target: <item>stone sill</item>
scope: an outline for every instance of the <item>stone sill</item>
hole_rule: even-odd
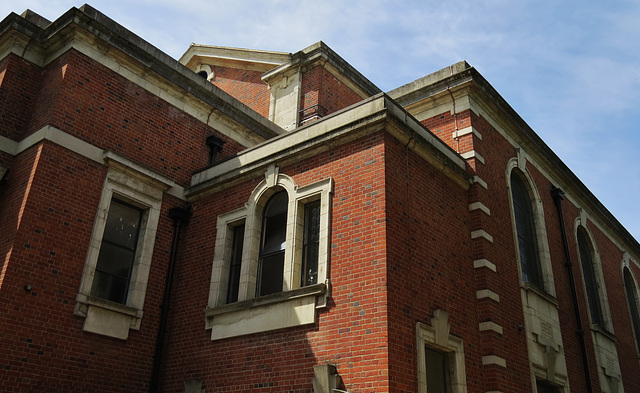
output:
[[[603,336],[614,343],[618,341],[614,333],[610,332],[600,325],[592,324],[591,327],[592,331]]]
[[[551,303],[557,307],[559,306],[559,302],[557,298],[544,290],[533,284],[529,282],[524,282],[523,288],[528,292],[530,291],[534,293],[545,300]]]
[[[205,308],[205,316],[207,319],[218,315],[240,310],[263,306],[271,304],[278,303],[297,298],[314,295],[315,296],[324,294],[326,291],[326,286],[324,283],[320,283],[285,292],[281,292],[224,305],[213,308]]]
[[[323,295],[327,293],[327,286],[323,283],[288,291],[251,299],[214,308],[205,308],[205,329],[211,329],[211,341],[262,332],[316,323],[316,308],[325,302],[317,302],[318,298],[324,299]]]

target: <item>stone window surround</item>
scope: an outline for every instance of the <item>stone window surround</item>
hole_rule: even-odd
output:
[[[331,197],[333,190],[333,178],[328,178],[303,187],[298,187],[290,176],[278,173],[279,169],[272,164],[265,173],[265,179],[255,188],[246,204],[242,208],[217,216],[217,232],[208,303],[205,313],[205,327],[212,330],[212,340],[299,325],[315,323],[315,308],[325,307],[329,293],[328,264],[330,240],[329,234]],[[270,196],[282,189],[287,192],[289,199],[287,222],[283,285],[282,292],[256,298],[255,293],[263,208]],[[302,258],[302,244],[305,203],[321,200],[318,269],[317,284],[300,288]],[[226,304],[229,268],[234,227],[245,223],[244,242],[238,298],[238,303]]]
[[[126,340],[130,329],[139,330],[143,315],[143,308],[162,201],[163,194],[170,186],[170,181],[148,171],[111,152],[105,152],[104,157],[108,167],[93,229],[74,310],[75,315],[85,318],[82,330],[120,339]],[[114,198],[143,209],[143,214],[135,260],[133,265],[126,304],[121,304],[92,296],[91,291],[107,216],[111,202]]]
[[[448,354],[449,358],[449,365],[451,369],[450,382],[451,393],[467,393],[464,351],[464,344],[463,340],[450,334],[450,325],[448,322],[448,314],[441,310],[434,310],[434,316],[431,321],[432,326],[419,322],[416,324],[417,346],[418,384],[418,393],[427,393],[426,358],[425,347],[430,347]]]
[[[534,290],[538,289],[538,292],[545,292],[545,295],[550,295],[554,300],[556,295],[551,262],[544,217],[543,205],[539,193],[531,176],[527,169],[526,165],[528,162],[524,153],[521,149],[518,149],[518,157],[510,159],[507,165],[505,173],[505,177],[511,212],[512,227],[514,239],[515,255],[519,273],[521,287],[530,290]],[[544,288],[537,288],[533,285],[526,283],[522,280],[522,275],[517,232],[515,219],[515,215],[513,209],[513,200],[511,188],[511,176],[514,169],[517,169],[529,191],[529,196],[532,202],[532,207],[534,214],[534,220],[539,257],[542,272]]]
[[[632,262],[629,255],[627,251],[623,252],[623,256],[620,273],[623,280],[623,285],[625,285],[624,276],[625,278],[625,270],[631,279],[633,286],[633,292],[637,315],[640,315],[640,292],[637,280],[633,271],[630,266]],[[635,333],[636,328],[634,324],[633,319],[631,315],[633,311],[631,308],[633,305],[627,295],[627,292],[625,288],[625,296],[631,324],[631,328],[634,333],[633,336],[636,344],[637,357],[640,359],[640,338]]]
[[[598,326],[591,324],[591,328],[602,332],[603,334],[611,336],[615,341],[613,327],[606,289],[600,256],[597,245],[587,224],[586,213],[581,209],[581,216],[577,217],[574,224],[574,234],[577,254],[580,259],[580,253],[578,246],[578,231],[581,227],[583,229],[592,252],[592,259],[598,293],[598,295],[604,326]],[[584,273],[582,270],[582,261],[580,260],[580,270],[583,276],[583,286],[584,284]],[[583,287],[584,293],[587,293],[585,285]],[[589,311],[589,317],[591,322],[591,316]]]

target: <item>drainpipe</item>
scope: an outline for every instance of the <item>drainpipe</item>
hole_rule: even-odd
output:
[[[575,317],[576,319],[576,333],[579,339],[580,343],[586,385],[588,393],[592,393],[593,392],[591,383],[590,372],[585,341],[584,332],[582,325],[582,321],[579,307],[573,270],[565,227],[561,202],[564,198],[564,192],[559,188],[552,186],[551,193],[558,214],[565,257],[565,262],[564,266],[566,267],[572,296]]]
[[[170,308],[171,295],[179,240],[181,228],[189,223],[191,214],[190,209],[175,207],[168,211],[169,218],[173,220],[173,238],[170,258],[162,302],[160,306],[161,312],[155,351],[151,382],[150,383],[150,393],[161,392],[160,381],[160,372],[162,367],[163,353],[165,345],[165,339],[167,328],[167,324]]]

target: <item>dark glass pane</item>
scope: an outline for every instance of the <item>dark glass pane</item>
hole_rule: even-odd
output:
[[[286,243],[286,229],[287,217],[286,213],[281,213],[274,216],[264,218],[263,243],[261,254],[267,254],[279,251],[284,250]]]
[[[425,347],[426,367],[427,393],[447,393],[448,389],[447,372],[448,374],[447,355],[448,354]]]
[[[243,248],[244,232],[245,226],[243,225],[234,228],[232,251],[230,265],[229,278],[227,296],[227,303],[232,303],[238,301],[238,293],[240,278],[242,256]]]
[[[583,230],[578,230],[578,242],[581,264],[585,281],[585,285],[591,318],[593,324],[602,326],[603,322],[602,314],[593,261],[592,256],[592,251],[589,246],[589,242],[584,233]]]
[[[288,196],[286,191],[280,191],[271,196],[265,207],[264,217],[268,217],[273,216],[282,213],[286,213],[288,209]]]
[[[631,316],[633,328],[636,340],[637,350],[640,351],[640,316],[638,312],[638,306],[637,302],[636,293],[637,289],[629,271],[626,267],[623,274],[624,280],[625,290]]]
[[[103,241],[100,251],[96,268],[96,270],[112,275],[122,277],[128,279],[130,271],[135,255],[133,251]]]
[[[113,200],[110,206],[105,226],[103,239],[115,244],[131,249],[135,249],[140,222],[141,214],[141,210],[126,204]]]
[[[126,294],[128,286],[128,278],[124,278],[110,275],[99,271],[96,271],[91,292],[93,296],[112,301],[124,304],[126,300]]]
[[[112,200],[106,222],[92,286],[92,295],[124,304],[126,300],[131,272],[135,257],[137,241],[142,213],[141,210],[118,201]]]
[[[517,236],[523,281],[527,282],[531,282],[541,288],[543,288],[542,274],[538,251],[534,217],[532,207],[532,203],[527,189],[525,185],[518,175],[514,172],[511,176],[511,189],[513,202]]]
[[[259,262],[259,270],[257,296],[262,296],[283,291],[282,290],[284,266],[284,252],[279,252],[281,253],[274,254],[261,258]]]
[[[556,393],[557,391],[555,387],[547,382],[538,380],[536,383],[537,392],[540,393]]]
[[[319,236],[320,226],[320,201],[308,203],[305,207],[304,234],[303,245],[302,277],[301,286],[312,285],[317,283],[318,275]]]

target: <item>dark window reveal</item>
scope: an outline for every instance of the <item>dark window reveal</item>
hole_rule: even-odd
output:
[[[263,217],[262,233],[260,253],[258,264],[258,274],[257,281],[256,296],[262,296],[282,291],[284,268],[284,257],[286,242],[286,231],[288,203],[288,197],[286,191],[280,191],[273,195],[268,201],[265,206]]]
[[[241,267],[245,225],[241,225],[233,228],[233,238],[231,255],[228,286],[227,297],[227,303],[237,302],[240,278]]]
[[[141,221],[143,213],[141,209],[116,200],[112,200],[109,210],[105,226],[93,283],[91,294],[97,297],[124,304],[126,303],[132,268],[135,260]]]
[[[640,316],[638,310],[638,306],[637,289],[629,269],[625,267],[623,272],[623,276],[626,295],[631,316],[633,330],[635,335],[637,351],[640,351]]]
[[[587,297],[592,324],[603,327],[603,317],[595,272],[595,269],[593,261],[593,253],[590,242],[587,237],[583,229],[579,228],[577,235],[578,245],[582,269],[584,278]]]
[[[316,201],[305,205],[304,213],[304,227],[303,252],[301,286],[313,285],[317,283],[318,275],[319,238],[320,226],[320,201]]]
[[[525,184],[519,175],[514,172],[511,175],[511,188],[515,218],[522,275],[523,281],[534,283],[538,288],[544,289],[538,249],[534,215],[532,207],[532,202]]]

